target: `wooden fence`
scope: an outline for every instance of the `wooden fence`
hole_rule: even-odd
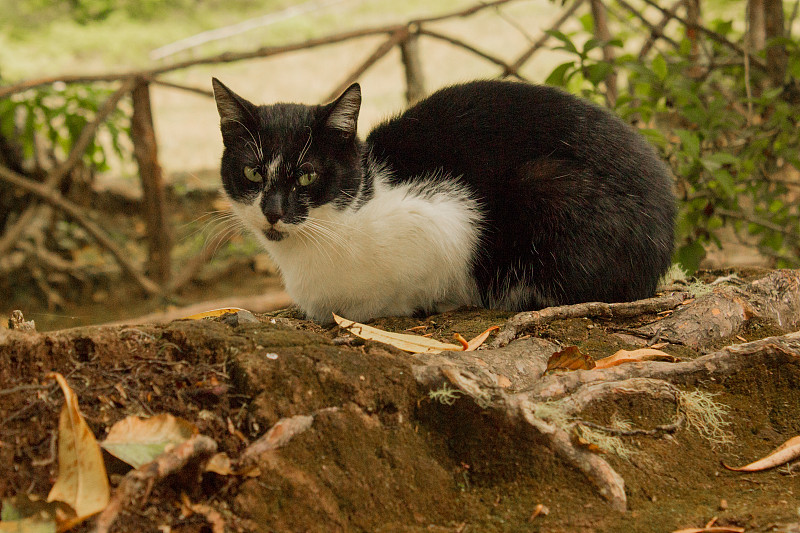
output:
[[[99,108],[93,120],[87,124],[65,161],[49,171],[43,181],[35,181],[0,165],[0,179],[16,188],[32,195],[34,199],[0,238],[0,257],[14,247],[37,212],[38,203],[48,204],[79,225],[116,260],[124,273],[133,280],[149,295],[165,295],[174,292],[191,279],[208,260],[215,245],[210,246],[177,275],[172,269],[172,246],[165,208],[165,191],[153,124],[150,90],[153,83],[213,97],[210,91],[172,83],[160,78],[164,74],[201,65],[210,65],[265,58],[374,36],[386,37],[367,59],[353,68],[330,93],[328,100],[332,99],[398,46],[407,84],[406,97],[411,103],[425,95],[418,44],[420,37],[443,41],[497,65],[499,76],[524,79],[519,70],[547,41],[549,34],[545,32],[514,60],[509,62],[485,51],[461,38],[444,34],[432,28],[432,23],[452,19],[470,17],[480,12],[523,0],[497,0],[474,5],[470,8],[434,17],[411,20],[398,24],[344,32],[300,42],[183,61],[144,70],[93,75],[69,75],[35,79],[0,88],[0,99],[19,92],[59,82],[70,84],[113,83],[119,86]],[[86,209],[78,206],[59,193],[61,181],[77,166],[100,126],[127,96],[133,102],[132,129],[133,154],[138,165],[143,195],[143,218],[146,223],[149,253],[146,265],[138,266],[86,213]],[[607,7],[601,0],[573,0],[565,3],[551,29],[558,29],[586,3],[590,4],[598,39],[608,41]],[[652,32],[646,47],[663,36],[661,30],[670,19],[676,19],[691,27],[694,23],[680,18],[675,13],[688,0],[680,0],[669,8],[662,8],[647,0],[664,14],[661,22],[651,23],[625,1],[616,4],[639,17]],[[606,80],[609,97],[613,99],[615,92],[613,73]],[[608,47],[603,51],[607,60],[613,60],[613,51]],[[754,64],[760,67],[758,58],[753,58]]]

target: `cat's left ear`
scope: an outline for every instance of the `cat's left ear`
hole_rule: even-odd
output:
[[[326,126],[337,131],[342,133],[344,137],[348,138],[356,135],[358,117],[361,104],[361,91],[359,83],[354,83],[347,89],[342,94],[336,101],[329,105],[331,109],[326,120]]]

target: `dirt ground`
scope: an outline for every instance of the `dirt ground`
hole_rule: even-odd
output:
[[[625,480],[629,511],[614,511],[581,474],[552,454],[532,430],[506,422],[464,397],[449,406],[432,400],[413,378],[414,356],[377,342],[346,342],[337,327],[322,327],[299,319],[294,310],[258,315],[258,323],[240,323],[232,316],[200,320],[179,320],[164,325],[96,326],[41,333],[0,330],[0,499],[24,493],[46,497],[57,473],[54,449],[62,393],[44,376],[51,371],[62,373],[78,395],[82,411],[95,435],[101,439],[112,424],[130,414],[147,415],[165,412],[190,420],[235,460],[251,442],[284,417],[315,414],[312,426],[282,447],[259,455],[259,477],[227,476],[190,470],[168,477],[120,518],[112,531],[213,531],[204,515],[187,513],[181,495],[219,511],[228,531],[433,531],[652,532],[702,526],[715,517],[717,526],[740,526],[749,532],[799,531],[800,479],[788,466],[750,475],[726,471],[719,462],[741,466],[763,456],[800,431],[800,364],[788,364],[775,368],[757,367],[701,386],[726,408],[730,444],[715,446],[688,428],[658,437],[638,436],[625,439],[634,452],[629,459],[605,456]],[[623,322],[603,319],[556,320],[535,335],[565,346],[575,345],[595,359],[628,347],[615,333],[660,318],[654,314]],[[397,331],[421,325],[436,338],[449,341],[455,331],[469,338],[491,325],[502,324],[510,314],[470,309],[425,318],[381,319],[374,326]],[[652,400],[627,400],[594,406],[586,416],[606,424],[616,412],[638,427],[651,428],[673,419],[675,407]],[[726,345],[787,333],[774,324],[751,320]],[[106,455],[113,488],[129,467]],[[700,355],[684,346],[669,345],[662,350],[685,359]],[[535,516],[538,503],[549,511]]]

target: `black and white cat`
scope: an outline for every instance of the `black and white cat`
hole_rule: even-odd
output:
[[[670,172],[651,147],[631,127],[605,109],[554,88],[513,82],[478,81],[443,89],[374,129],[363,143],[355,133],[362,98],[358,83],[328,105],[277,104],[257,107],[213,79],[224,145],[221,167],[222,183],[235,213],[255,233],[280,270],[288,293],[312,320],[330,322],[334,312],[357,322],[380,316],[442,311],[465,305],[521,310],[588,301],[627,301],[651,296],[672,258],[675,205]]]

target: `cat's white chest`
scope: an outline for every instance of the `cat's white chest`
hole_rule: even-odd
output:
[[[331,322],[333,312],[356,321],[381,316],[408,315],[417,310],[440,311],[464,305],[479,305],[479,296],[472,274],[472,265],[479,239],[481,217],[475,201],[453,182],[431,180],[393,187],[376,181],[373,197],[357,208],[350,207],[340,210],[328,205],[310,210],[308,219],[286,238],[278,242],[263,240],[263,244],[279,267],[288,293],[313,320]]]

